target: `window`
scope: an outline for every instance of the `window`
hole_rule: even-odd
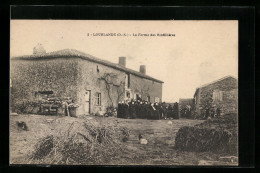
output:
[[[160,98],[156,97],[155,98],[155,102],[160,102]]]
[[[127,88],[130,88],[130,74],[127,74],[126,77],[125,86],[126,84]]]
[[[95,96],[95,101],[97,106],[101,106],[101,93],[96,93]]]
[[[97,64],[97,73],[99,73],[99,68]]]
[[[39,91],[35,92],[35,97],[37,97],[39,99],[45,99],[49,98],[49,96],[53,94],[53,91]]]
[[[214,91],[213,92],[213,101],[222,101],[223,97],[223,95],[222,91],[216,90]]]
[[[130,92],[127,92],[126,95],[127,98],[130,98]]]

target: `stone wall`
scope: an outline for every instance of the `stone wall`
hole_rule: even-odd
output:
[[[155,97],[158,97],[161,101],[162,97],[162,83],[160,83],[150,80],[142,78],[136,76],[131,74],[130,77],[130,87],[132,94],[140,94],[143,100],[146,100],[148,95],[149,97],[150,95],[150,101],[153,102],[155,101]]]
[[[53,95],[60,97],[70,97],[73,99],[77,99],[77,92],[78,64],[76,60],[72,59],[58,58],[60,59],[49,59],[27,60],[10,60],[10,76],[12,83],[11,102],[14,104],[21,101],[32,101],[36,99],[35,92],[40,91],[53,91]]]
[[[112,106],[117,107],[118,101],[122,101],[124,98],[124,89],[125,73],[121,71],[96,63],[84,60],[79,60],[79,89],[78,100],[77,100],[80,105],[79,109],[79,114],[84,114],[86,111],[86,106],[84,102],[84,95],[87,90],[90,90],[91,94],[90,103],[91,109],[90,107],[91,112],[89,112],[94,114],[98,112],[103,113],[105,112],[107,107]],[[101,93],[101,106],[97,105],[95,101],[95,93]]]
[[[200,116],[205,114],[206,108],[213,109],[220,108],[222,114],[233,113],[237,113],[238,111],[238,83],[237,79],[230,77],[229,77],[222,80],[208,85],[200,88],[197,94],[196,104],[195,108],[195,112]],[[213,92],[217,90],[222,92],[222,101],[214,101],[213,98]]]
[[[125,72],[103,65],[83,60],[79,60],[79,92],[77,101],[80,105],[79,112],[83,114],[86,112],[86,106],[84,102],[84,97],[85,91],[90,90],[91,92],[90,104],[91,108],[91,113],[96,114],[94,113],[100,112],[101,114],[105,112],[107,107],[112,106],[117,107],[119,101],[124,101],[126,98],[126,90],[131,91],[131,97],[132,99],[134,94],[140,94],[144,100],[148,96],[150,96],[151,101],[154,101],[155,97],[162,98],[162,84],[130,74],[130,86],[128,89],[128,84],[126,79],[128,76]],[[96,104],[95,99],[95,93],[101,93],[101,98],[102,98],[100,106]]]
[[[124,101],[126,96],[125,89],[128,89],[134,94],[141,94],[144,99],[148,96],[150,96],[151,101],[154,102],[155,97],[162,98],[162,84],[130,74],[130,89],[126,83],[128,77],[126,73],[122,71],[96,63],[77,58],[70,57],[70,58],[41,59],[27,60],[11,60],[10,73],[13,87],[11,97],[11,102],[23,101],[32,101],[36,99],[35,92],[40,91],[53,91],[53,95],[59,97],[71,97],[80,106],[77,110],[77,115],[86,114],[85,93],[86,91],[90,91],[90,113],[96,114],[97,112],[104,113],[107,107],[112,106],[117,107],[119,101]],[[97,93],[101,93],[101,105],[97,105],[95,95]]]

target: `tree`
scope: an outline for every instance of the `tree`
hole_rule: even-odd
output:
[[[115,82],[118,80],[118,76],[117,74],[109,73],[105,73],[99,78],[97,79],[101,80],[105,82],[105,87],[108,94],[108,97],[110,101],[112,107],[113,105],[114,107],[113,102],[112,95],[111,91],[113,87],[115,87],[117,92],[117,101],[118,103],[120,99],[124,93],[124,88],[125,82],[124,80],[119,83]]]

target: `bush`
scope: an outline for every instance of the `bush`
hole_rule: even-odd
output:
[[[236,145],[234,146],[231,142],[232,138],[232,134],[229,131],[225,130],[219,130],[207,128],[191,127],[182,127],[178,132],[176,137],[175,140],[175,145],[176,149],[178,149],[188,151],[193,151],[204,152],[208,151],[226,153],[232,153],[232,154],[236,153],[236,149],[235,151]]]
[[[13,105],[12,106],[13,111],[19,113],[17,114],[22,113],[28,113],[28,108],[32,106],[34,107],[34,106],[39,104],[36,102],[34,102],[26,100],[21,100],[23,101],[18,101]]]
[[[237,154],[238,148],[238,129],[237,114],[230,114],[208,120],[200,124],[190,127],[188,126],[180,128],[176,136],[175,141],[175,145],[176,149],[188,151],[193,151],[204,152],[208,151],[220,153],[224,153]]]
[[[115,108],[116,107],[111,106],[107,107],[106,112],[105,114],[108,116],[116,116],[117,114],[117,109]]]

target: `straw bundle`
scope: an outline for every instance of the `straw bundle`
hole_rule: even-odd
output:
[[[30,162],[31,163],[35,164],[39,163],[44,164],[104,164],[116,157],[117,157],[122,150],[120,144],[121,139],[120,138],[122,135],[120,129],[117,129],[106,126],[99,123],[94,124],[89,121],[83,123],[81,122],[74,122],[69,125],[66,130],[62,129],[59,133],[51,137],[48,136],[39,141],[35,147],[35,151],[32,155]]]

